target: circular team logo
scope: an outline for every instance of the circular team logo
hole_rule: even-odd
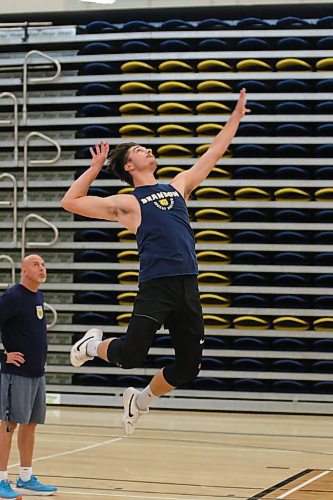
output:
[[[174,205],[174,198],[168,198],[170,199],[164,198],[160,200],[154,202],[154,205],[161,210],[171,210]]]

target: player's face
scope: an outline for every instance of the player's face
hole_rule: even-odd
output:
[[[149,167],[155,170],[157,162],[155,157],[152,152],[152,149],[144,147],[144,146],[137,145],[132,147],[129,151],[128,158],[128,163],[133,163],[134,167],[140,170]]]

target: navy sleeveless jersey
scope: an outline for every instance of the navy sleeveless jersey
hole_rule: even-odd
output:
[[[189,275],[198,274],[198,268],[195,250],[195,238],[190,224],[187,206],[181,194],[171,184],[157,184],[137,187],[131,192],[137,199],[140,205],[142,219],[136,235],[140,261],[140,268],[139,281],[145,281],[159,277],[181,275]]]
[[[16,284],[6,290],[0,298],[0,321],[1,337],[4,347],[7,352],[20,352],[24,354],[25,362],[18,367],[11,363],[5,363],[6,357],[2,355],[0,358],[1,364],[1,372],[34,378],[44,375],[47,351],[47,331],[45,314],[43,304],[43,295],[41,291],[33,292],[29,290],[21,284]]]

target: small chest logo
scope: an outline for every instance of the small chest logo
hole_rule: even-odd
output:
[[[43,319],[44,314],[43,307],[39,305],[37,305],[36,308],[36,313],[39,320]]]
[[[169,200],[167,199],[163,199],[154,202],[154,205],[161,210],[169,210],[173,208],[174,204],[174,198],[170,198]]]

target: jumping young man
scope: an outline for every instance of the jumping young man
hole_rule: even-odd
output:
[[[207,151],[195,163],[191,168],[180,173],[168,184],[159,184],[155,177],[157,162],[152,150],[135,143],[121,143],[109,152],[109,145],[103,142],[90,150],[92,157],[91,165],[73,184],[62,199],[62,207],[70,212],[91,218],[116,221],[136,235],[140,261],[139,288],[126,334],[119,338],[109,338],[103,341],[103,331],[91,328],[73,347],[71,353],[71,364],[78,367],[97,356],[115,366],[127,369],[142,365],[152,343],[156,332],[163,324],[169,330],[175,352],[175,361],[158,371],[144,390],[140,392],[132,387],[125,390],[123,397],[124,408],[123,423],[125,435],[133,434],[138,419],[149,411],[150,404],[157,398],[171,391],[178,386],[194,379],[200,370],[204,337],[204,325],[197,280],[198,268],[195,250],[195,239],[190,223],[186,203],[191,193],[206,179],[217,162],[224,154],[236,133],[241,119],[249,111],[246,107],[246,90],[242,89],[235,108],[226,124],[213,140]],[[98,175],[106,160],[108,167],[119,178],[134,187],[132,194],[119,194],[107,197],[87,196],[89,188]]]

